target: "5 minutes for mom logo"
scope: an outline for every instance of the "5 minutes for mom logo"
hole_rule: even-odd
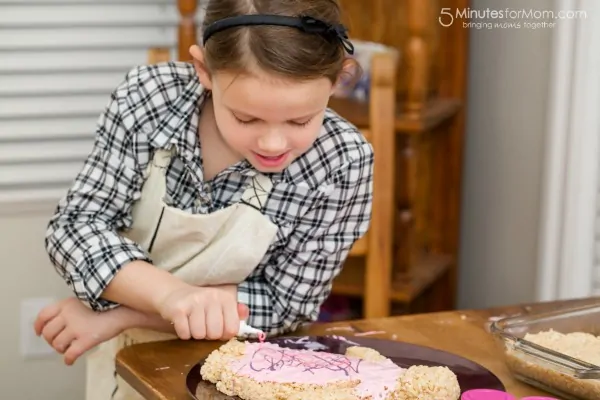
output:
[[[584,19],[588,17],[586,11],[580,10],[561,10],[557,11],[551,10],[519,9],[512,9],[508,8],[500,10],[493,10],[488,8],[484,9],[470,9],[472,8],[457,9],[453,12],[451,8],[441,8],[438,20],[441,26],[446,27],[450,27],[457,19],[487,21],[486,23],[491,23],[491,20],[522,20],[543,20],[548,21],[562,19]]]

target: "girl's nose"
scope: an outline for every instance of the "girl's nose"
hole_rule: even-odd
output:
[[[287,141],[284,135],[277,129],[273,129],[268,132],[260,137],[258,141],[258,147],[262,155],[269,156],[275,156],[279,155],[287,150]]]

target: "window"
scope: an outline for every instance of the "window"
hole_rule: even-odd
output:
[[[0,203],[47,200],[56,201],[62,196],[81,167],[84,159],[91,149],[96,121],[107,102],[111,91],[123,78],[128,69],[147,61],[147,49],[160,46],[171,48],[174,58],[179,16],[175,0],[0,0]]]

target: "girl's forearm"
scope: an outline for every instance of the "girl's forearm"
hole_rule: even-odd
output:
[[[121,332],[128,329],[138,328],[147,329],[167,333],[171,333],[175,334],[174,326],[170,322],[165,320],[160,315],[142,312],[121,305],[120,307],[106,312],[109,313],[113,313],[112,317],[113,317],[120,328]]]
[[[111,281],[104,291],[102,295],[104,299],[118,303],[132,309],[149,314],[160,314],[159,310],[162,300],[176,289],[187,286],[187,284],[171,274],[152,265],[143,261],[133,261],[121,269]]]

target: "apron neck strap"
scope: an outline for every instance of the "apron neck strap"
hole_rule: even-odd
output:
[[[273,187],[273,183],[269,177],[258,172],[256,175],[252,177],[250,183],[242,195],[242,202],[259,210],[262,210],[267,201],[269,195]]]

